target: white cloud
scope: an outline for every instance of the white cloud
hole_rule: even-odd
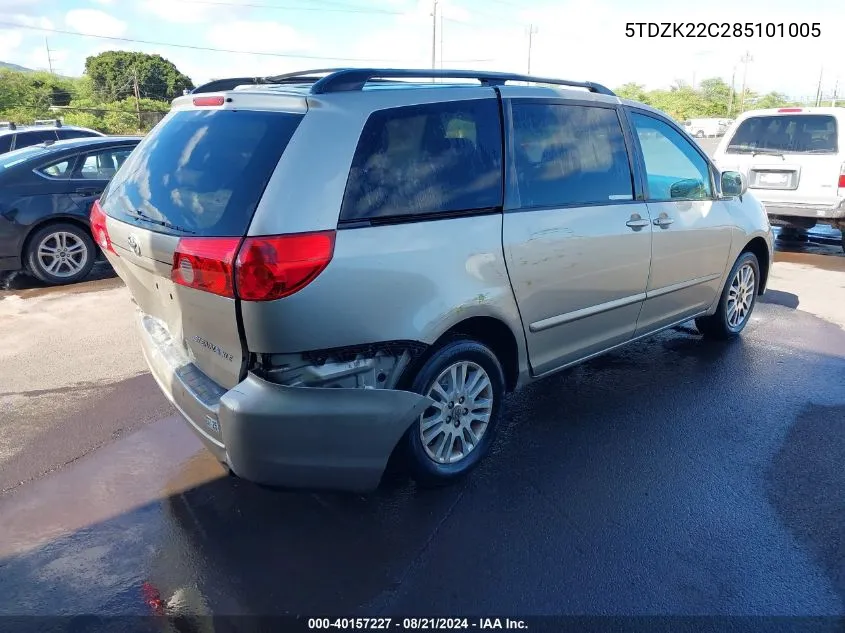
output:
[[[5,60],[10,60],[17,51],[23,41],[23,36],[21,32],[17,30],[0,30],[0,59]]]
[[[246,50],[258,52],[279,53],[285,53],[295,51],[303,53],[313,47],[313,41],[288,25],[276,22],[264,21],[247,21],[241,20],[212,26],[208,31],[206,37],[209,43],[216,47],[234,50]]]
[[[115,37],[123,35],[127,29],[127,23],[103,11],[95,9],[75,9],[67,12],[65,19],[66,24],[71,28],[79,32],[111,37]]]
[[[113,4],[114,0],[91,0],[93,3],[101,5],[109,5]]]
[[[208,22],[213,18],[218,19],[232,18],[243,12],[245,8],[236,6],[241,3],[249,4],[248,0],[228,0],[227,4],[205,4],[182,2],[170,0],[146,0],[142,6],[146,11],[167,22],[183,24],[196,24]]]

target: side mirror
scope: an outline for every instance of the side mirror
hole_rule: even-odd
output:
[[[674,182],[670,187],[670,199],[699,199],[703,197],[702,193],[704,189],[700,180],[696,179],[684,179]]]
[[[722,171],[722,195],[728,198],[745,195],[745,192],[748,191],[748,182],[743,174],[737,171]]]

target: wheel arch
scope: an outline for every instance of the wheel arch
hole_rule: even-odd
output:
[[[758,295],[762,295],[766,290],[771,265],[769,248],[764,238],[757,236],[747,242],[740,253],[741,256],[744,253],[749,252],[755,255],[757,259],[760,271],[760,282],[758,288]]]
[[[413,376],[432,355],[450,341],[462,338],[472,339],[487,346],[493,353],[501,365],[505,376],[505,385],[508,392],[515,390],[522,383],[521,379],[526,367],[524,338],[520,339],[522,332],[517,333],[503,319],[489,315],[471,315],[453,324],[437,336],[426,352],[415,361],[408,376]]]

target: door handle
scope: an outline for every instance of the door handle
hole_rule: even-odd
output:
[[[662,228],[666,228],[675,221],[667,215],[661,213],[661,216],[653,220],[653,224]]]
[[[640,215],[635,213],[631,217],[625,224],[635,230],[639,230],[646,226],[649,224],[649,220],[641,217]]]
[[[103,190],[92,188],[77,188],[76,191],[77,194],[88,196],[93,195],[99,195]]]

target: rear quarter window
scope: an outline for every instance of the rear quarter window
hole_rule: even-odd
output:
[[[125,221],[143,223],[144,216],[160,224],[147,228],[164,232],[189,233],[205,236],[241,236],[245,234],[264,189],[286,147],[302,118],[302,114],[241,110],[189,111],[173,111],[135,149],[111,181],[101,200],[105,213]]]
[[[373,113],[365,124],[351,166],[340,217],[342,221],[385,218],[404,218],[433,214],[496,208],[502,205],[502,140],[498,102],[494,99],[474,100],[428,104],[388,109]]]
[[[836,118],[829,115],[805,114],[775,115],[749,117],[739,124],[726,149],[726,153],[731,154],[752,153],[756,151],[772,151],[789,153],[832,154],[838,153],[838,128]]]

